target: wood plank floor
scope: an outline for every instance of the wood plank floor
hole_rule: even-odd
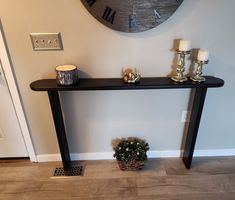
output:
[[[175,200],[235,200],[235,157],[221,157],[219,158],[194,158],[191,170],[187,170],[180,159],[153,159],[149,160],[144,170],[136,172],[126,172],[120,171],[115,161],[84,161],[79,163],[85,166],[85,172],[84,176],[67,178],[52,178],[53,168],[61,166],[60,162],[42,163],[31,163],[26,160],[15,160],[11,161],[7,160],[0,160],[0,200],[65,200],[69,199],[74,200],[135,200],[139,199],[148,200],[166,200],[170,199]]]

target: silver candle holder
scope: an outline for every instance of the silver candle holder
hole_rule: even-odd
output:
[[[177,69],[176,67],[176,71],[177,71],[175,76],[171,77],[172,80],[176,82],[183,82],[188,80],[188,78],[184,75],[185,69],[185,56],[190,54],[191,53],[190,49],[189,51],[184,51],[176,50],[176,54],[180,55],[179,56],[179,61]]]
[[[204,64],[208,64],[209,62],[209,60],[203,61],[196,60],[196,62],[194,62],[198,65],[197,66],[192,77],[190,79],[195,82],[200,82],[198,83],[203,82],[207,79],[206,78],[202,76],[202,67]]]

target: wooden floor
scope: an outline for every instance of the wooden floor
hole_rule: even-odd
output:
[[[18,160],[8,161],[0,160],[0,200],[44,200],[76,200],[74,199],[84,200],[166,200],[170,199],[175,200],[235,200],[235,157],[224,157],[222,158],[194,158],[191,170],[187,170],[180,159],[159,159],[149,160],[144,170],[136,172],[124,172],[119,170],[115,161],[91,161],[81,162],[85,167],[85,172],[84,176],[68,178],[52,178],[53,168],[60,166],[60,162],[44,163],[31,163],[26,160],[16,161]]]

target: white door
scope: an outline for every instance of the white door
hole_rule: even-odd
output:
[[[19,157],[28,157],[28,155],[22,134],[18,119],[15,110],[11,97],[6,80],[4,74],[1,62],[1,59],[0,62],[0,158]]]

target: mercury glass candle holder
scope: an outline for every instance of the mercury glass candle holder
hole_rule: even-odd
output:
[[[203,61],[196,60],[196,62],[194,62],[198,65],[197,66],[192,77],[190,79],[195,82],[203,82],[207,79],[206,78],[202,76],[202,68],[204,64],[208,64],[209,62],[209,60]]]
[[[191,53],[190,49],[189,51],[184,51],[176,50],[176,54],[180,55],[179,56],[179,60],[178,67],[176,69],[176,75],[172,76],[171,79],[176,82],[184,82],[188,80],[188,78],[184,75],[185,69],[185,56],[190,54]]]

